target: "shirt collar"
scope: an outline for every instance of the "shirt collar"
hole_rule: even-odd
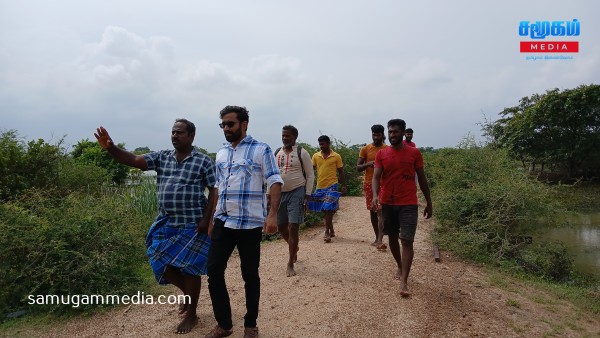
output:
[[[242,139],[238,145],[244,143],[250,143],[254,140],[253,139],[250,134],[249,136],[247,133],[247,136],[243,139]],[[230,142],[226,142],[222,144],[226,147],[232,148],[232,144]]]
[[[338,154],[332,149],[330,149],[330,153],[328,157],[326,158],[329,158]],[[320,156],[325,159],[321,150],[318,151],[319,156]]]
[[[187,156],[184,160],[188,158],[193,157],[199,154],[201,154],[195,149],[197,148],[193,147],[191,152],[189,156]],[[171,158],[172,157],[175,157],[176,153],[176,150],[174,149],[172,149],[170,153]]]

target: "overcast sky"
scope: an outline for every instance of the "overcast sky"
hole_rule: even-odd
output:
[[[300,131],[299,141],[317,145],[316,138],[323,133],[349,144],[370,142],[370,126],[377,123],[385,125],[390,118],[403,118],[415,131],[414,141],[418,146],[455,147],[466,134],[481,135],[479,123],[486,117],[496,120],[503,108],[517,105],[520,98],[554,88],[569,89],[583,84],[600,83],[600,1],[431,1],[281,0],[259,1],[106,1],[0,0],[0,130],[16,129],[25,140],[41,138],[52,143],[65,135],[68,146],[84,138],[92,139],[96,127],[103,124],[116,142],[124,142],[129,150],[146,145],[153,150],[170,149],[170,131],[175,118],[186,117],[197,125],[195,144],[214,153],[224,141],[218,113],[225,105],[243,105],[251,111],[248,134],[275,147],[280,145],[281,126],[293,123]],[[579,41],[580,53],[552,55],[573,55],[573,60],[525,60],[530,54],[519,53],[519,42],[531,39],[517,34],[520,21],[570,21],[580,20],[580,37],[547,37],[548,41]]]

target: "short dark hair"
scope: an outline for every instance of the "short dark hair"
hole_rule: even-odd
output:
[[[408,133],[411,132],[409,133],[414,133],[413,129],[412,128],[408,128],[404,131],[407,133]]]
[[[245,107],[237,106],[232,106],[228,105],[220,111],[220,116],[221,120],[226,114],[232,113],[232,112],[237,114],[237,118],[240,122],[249,121],[249,112]]]
[[[296,139],[298,136],[298,129],[295,127],[291,125],[286,125],[282,127],[282,130],[286,130],[291,132],[294,136]]]
[[[326,142],[330,144],[331,143],[330,138],[326,135],[322,135],[318,138],[318,142]]]
[[[190,121],[186,119],[182,118],[179,118],[175,120],[175,123],[182,123],[186,125],[186,127],[188,134],[195,134],[196,128],[194,124]]]
[[[372,134],[373,133],[384,133],[385,128],[381,125],[380,124],[376,124],[371,127]]]
[[[392,119],[390,120],[389,120],[387,125],[389,130],[390,125],[391,126],[398,126],[403,131],[405,131],[406,127],[406,123],[404,120],[400,119]]]

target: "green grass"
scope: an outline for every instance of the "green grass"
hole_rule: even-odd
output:
[[[551,186],[551,193],[553,198],[569,211],[578,212],[597,212],[600,204],[600,182],[577,182],[574,184],[560,184]]]
[[[521,304],[517,301],[513,299],[507,299],[506,301],[506,305],[509,306],[514,307],[519,309],[521,308]]]
[[[513,330],[514,332],[519,333],[524,333],[527,331],[526,328],[518,324],[513,321],[510,321],[509,324]]]
[[[503,289],[507,289],[509,284],[509,283],[505,277],[506,276],[504,276],[498,272],[492,272],[489,276],[488,278],[491,284],[492,285]]]
[[[549,299],[546,297],[538,295],[532,295],[530,298],[532,301],[538,304],[544,305],[547,304],[552,304],[555,302],[553,302]]]
[[[600,314],[600,285],[588,284],[572,284],[558,283],[542,278],[521,273],[515,273],[511,270],[494,266],[488,266],[488,279],[491,285],[518,294],[527,298],[538,304],[546,305],[554,310],[559,301],[566,301],[574,305],[578,311]],[[520,288],[515,286],[522,283],[539,291],[533,293],[525,292]]]

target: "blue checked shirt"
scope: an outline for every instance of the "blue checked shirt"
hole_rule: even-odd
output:
[[[266,182],[268,187],[275,183],[283,183],[275,158],[271,149],[267,144],[258,141],[247,135],[234,149],[230,143],[226,143],[217,153],[216,160],[218,199],[214,217],[223,221],[225,227],[235,229],[251,229],[263,226],[266,216],[266,188],[264,183]]]
[[[207,204],[207,200],[204,193],[206,187],[211,187],[215,185],[215,164],[211,158],[193,149],[191,155],[187,157],[179,164],[175,157],[175,150],[164,150],[143,155],[148,165],[148,170],[156,170],[157,176],[159,215],[169,215],[169,222],[174,225],[196,223],[203,215],[203,211]]]

